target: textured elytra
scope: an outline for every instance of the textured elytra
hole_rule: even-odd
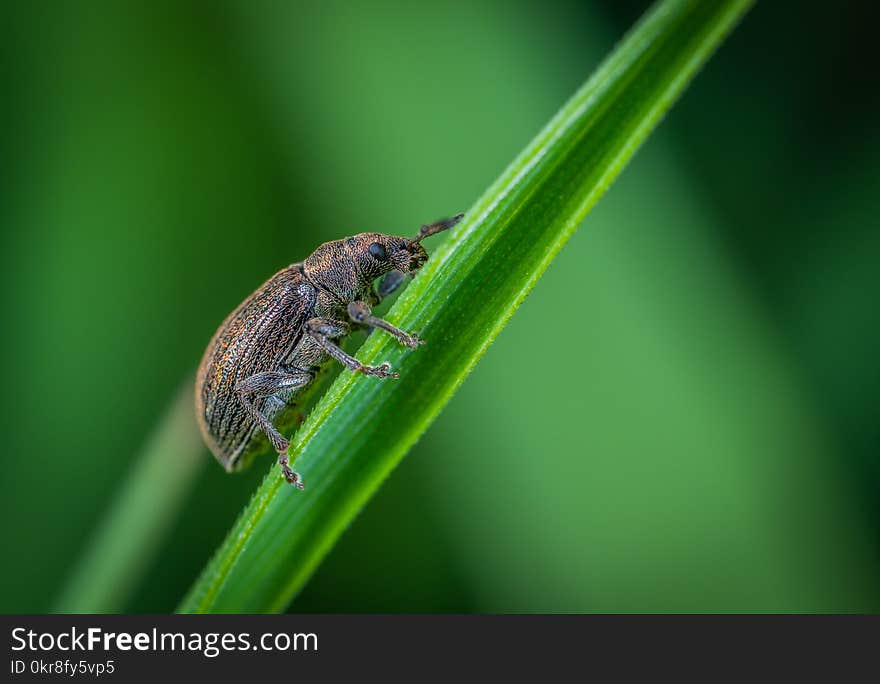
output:
[[[197,376],[196,411],[202,433],[206,442],[220,463],[229,471],[241,462],[241,457],[253,440],[258,425],[238,403],[235,387],[243,380],[258,372],[278,368],[293,356],[302,338],[302,326],[315,302],[315,288],[304,280],[301,264],[293,264],[279,271],[235,309],[220,326],[206,349]],[[256,407],[274,424],[292,397],[269,396],[255,399]]]

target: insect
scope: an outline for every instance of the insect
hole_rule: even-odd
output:
[[[303,490],[303,479],[291,468],[287,452],[290,442],[281,432],[294,424],[296,404],[315,383],[316,376],[334,359],[351,371],[379,378],[398,378],[386,363],[367,367],[336,344],[356,327],[378,328],[395,337],[401,344],[414,349],[424,342],[415,334],[404,332],[385,320],[373,316],[371,308],[395,290],[427,261],[428,255],[420,241],[455,225],[464,215],[460,214],[422,227],[413,239],[369,232],[322,244],[307,259],[281,269],[247,298],[223,321],[206,348],[196,377],[195,396],[197,418],[203,437],[220,464],[229,472],[241,468],[266,447],[266,438],[277,453],[281,472],[289,483]]]

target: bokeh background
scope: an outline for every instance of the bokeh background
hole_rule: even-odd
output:
[[[873,52],[876,10],[853,3],[760,3],[710,63],[574,237],[437,421],[357,519],[290,609],[298,611],[880,611],[880,278],[878,90]],[[402,232],[469,206],[584,79],[648,4],[644,2],[382,2],[3,3],[0,47],[0,175],[2,425],[0,611],[50,611],[146,440],[225,314],[278,267],[306,256],[319,242],[368,229]],[[194,484],[122,608],[154,612],[172,611],[263,475],[270,458],[240,476],[227,476],[205,453]]]

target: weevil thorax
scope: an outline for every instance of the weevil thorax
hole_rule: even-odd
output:
[[[307,279],[318,287],[329,291],[341,301],[349,302],[364,298],[371,291],[374,281],[393,270],[409,273],[415,272],[427,261],[428,255],[423,247],[407,238],[377,233],[362,233],[351,237],[326,243],[317,248],[303,263],[303,270]]]

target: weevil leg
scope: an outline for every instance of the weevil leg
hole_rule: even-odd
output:
[[[378,366],[369,366],[362,364],[355,358],[344,351],[331,340],[347,335],[350,330],[346,324],[328,319],[314,318],[307,321],[304,325],[304,330],[324,352],[341,363],[347,368],[352,371],[383,378],[398,378],[398,373],[391,371],[389,365],[384,363]]]
[[[287,452],[290,443],[255,406],[253,402],[253,397],[268,397],[285,390],[293,390],[307,385],[313,378],[312,374],[304,371],[282,372],[267,371],[252,375],[236,385],[236,392],[240,402],[263,431],[278,454],[278,462],[284,476],[289,483],[302,490],[304,486],[300,475],[290,468]]]
[[[313,378],[313,374],[307,371],[290,368],[286,368],[282,371],[269,371],[257,373],[236,384],[236,391],[259,397],[265,397],[273,395],[285,390],[295,390],[309,383]]]
[[[396,338],[401,344],[414,349],[425,342],[416,335],[405,332],[388,322],[372,315],[372,311],[370,307],[367,303],[360,301],[355,301],[348,305],[348,313],[351,320],[357,324],[384,330]]]
[[[393,270],[386,274],[379,283],[377,294],[380,301],[394,292],[402,285],[406,277],[404,273],[398,270]]]

